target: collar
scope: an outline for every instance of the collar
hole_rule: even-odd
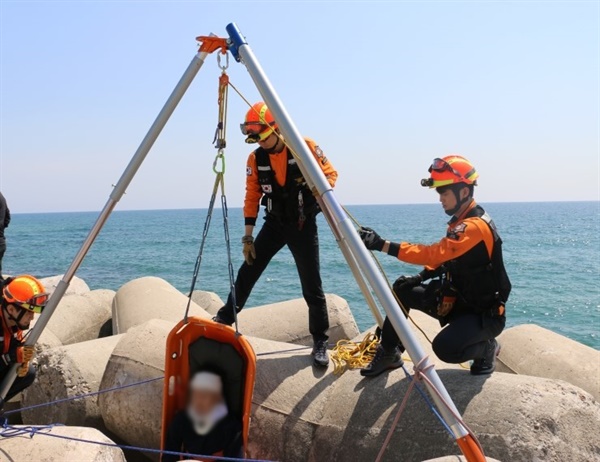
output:
[[[459,216],[453,216],[449,222],[446,224],[451,225],[452,225],[460,221],[464,220],[471,210],[478,204],[476,202],[473,198],[470,203],[463,213]]]

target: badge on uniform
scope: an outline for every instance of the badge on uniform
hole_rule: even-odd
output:
[[[272,185],[261,185],[263,193],[267,194],[271,194],[272,192]]]
[[[252,172],[253,173],[252,167],[248,166],[246,168],[246,175],[248,176],[252,176]]]
[[[322,150],[319,146],[315,146],[315,153],[318,158],[323,158],[324,154]]]

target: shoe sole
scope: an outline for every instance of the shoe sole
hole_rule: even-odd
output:
[[[502,348],[500,343],[496,341],[497,344],[495,350],[494,361],[493,365],[494,366],[489,369],[485,370],[475,370],[475,372],[472,368],[470,371],[471,375],[478,376],[484,375],[488,375],[492,374],[495,370],[496,366],[496,362]]]
[[[368,371],[361,370],[360,372],[361,376],[366,377],[376,377],[388,371],[397,369],[402,367],[404,363],[402,360],[401,361],[394,363],[391,364],[385,368],[375,373],[372,373]]]

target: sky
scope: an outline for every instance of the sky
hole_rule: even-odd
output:
[[[598,2],[500,1],[329,2],[287,1],[202,2],[184,1],[0,1],[0,188],[14,213],[99,210],[170,93],[197,50],[195,36],[212,33],[225,36],[225,25],[236,21],[302,134],[316,140],[340,173],[335,195],[343,204],[391,204],[436,202],[436,193],[419,186],[433,158],[459,152],[473,162],[481,176],[475,197],[483,202],[599,200],[600,27]],[[211,144],[217,120],[217,87],[219,71],[215,55],[209,57],[118,206],[120,210],[206,208],[214,179],[211,167],[216,151]],[[238,129],[248,106],[231,91],[229,99],[226,182],[229,206],[243,205],[246,157],[251,150]],[[228,72],[232,82],[253,102],[261,99],[244,66],[231,60]]]

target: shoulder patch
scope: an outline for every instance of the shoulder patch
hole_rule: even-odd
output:
[[[468,223],[462,222],[448,230],[447,235],[448,238],[456,240],[459,240],[459,234],[464,234],[465,231]]]
[[[315,155],[319,158],[323,158],[324,156],[323,150],[318,146],[315,146],[314,151],[315,149]]]
[[[252,176],[253,172],[253,171],[252,167],[248,166],[246,168],[246,175],[248,176]]]

